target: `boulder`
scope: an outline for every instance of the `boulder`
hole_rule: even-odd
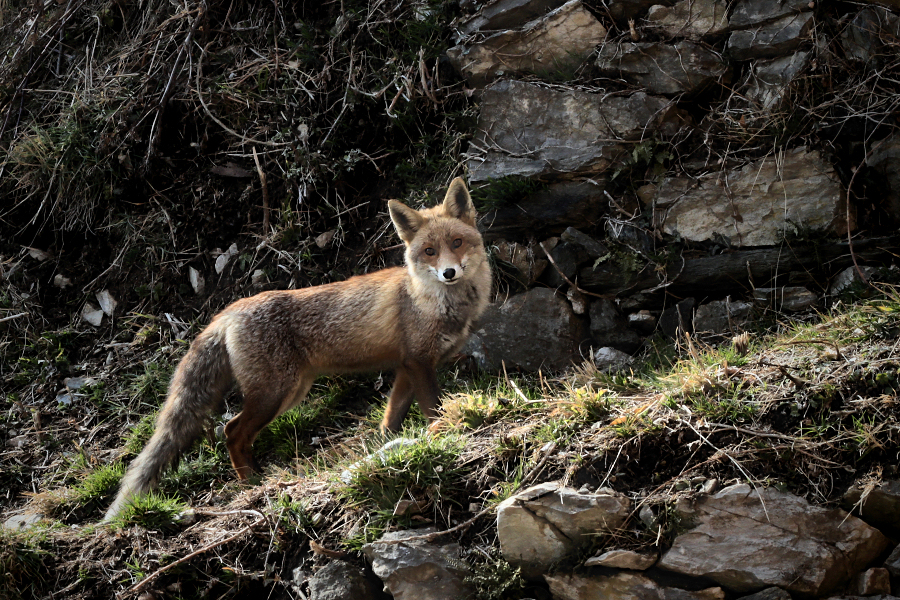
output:
[[[514,242],[508,242],[504,240],[498,240],[491,245],[492,254],[495,260],[503,262],[513,271],[516,278],[525,286],[532,286],[547,266],[548,262],[542,250],[535,244],[524,245]]]
[[[694,331],[693,324],[693,310],[696,302],[694,298],[686,298],[664,310],[659,319],[659,327],[664,334],[671,338],[676,338],[680,332],[692,333]]]
[[[730,19],[730,23],[733,28],[747,28],[795,14],[810,9],[809,0],[740,0],[734,4]]]
[[[559,234],[572,224],[592,223],[600,219],[606,210],[607,202],[604,196],[605,178],[598,177],[589,181],[566,181],[554,183],[486,212],[479,220],[486,241],[502,238],[517,240],[522,240],[534,237],[539,238]]]
[[[654,5],[649,11],[647,17],[648,25],[654,28],[660,29],[668,35],[674,37],[687,37],[695,40],[707,35],[714,35],[722,33],[729,29],[729,21],[727,16],[728,6],[727,2],[716,0],[682,0],[672,6]]]
[[[795,51],[808,37],[813,21],[813,13],[805,12],[786,16],[776,21],[745,30],[736,31],[731,34],[726,45],[726,51],[735,60],[741,61],[759,58],[765,58],[781,56]]]
[[[713,240],[715,235],[725,237],[733,247],[775,245],[800,228],[807,231],[845,233],[846,229],[845,207],[841,184],[832,166],[822,158],[818,151],[797,148],[785,151],[779,158],[768,158],[755,162],[735,171],[717,172],[695,178],[681,177],[665,179],[659,186],[654,204],[654,218],[657,226],[667,233],[695,241]]]
[[[621,27],[628,27],[627,21],[630,19],[637,19],[645,15],[647,11],[655,5],[669,5],[673,3],[672,0],[604,0],[604,6],[609,16]]]
[[[893,577],[900,577],[900,545],[897,545],[886,560],[884,566]]]
[[[626,497],[610,490],[601,489],[594,493],[582,493],[553,481],[529,488],[502,502],[497,509],[497,529],[503,556],[512,566],[521,567],[523,576],[533,579],[546,572],[551,565],[588,543],[599,533],[609,533],[622,526],[631,509],[631,501]]]
[[[827,509],[809,504],[805,499],[772,488],[754,489],[745,483],[725,488],[716,494],[695,500],[684,498],[676,502],[675,513],[690,529],[676,537],[672,546],[657,563],[660,568],[695,577],[706,577],[734,592],[749,592],[774,585],[793,593],[810,596],[819,596],[848,581],[887,547],[888,539],[877,530],[839,509]]]
[[[882,483],[878,486],[867,491],[857,486],[851,487],[845,494],[841,502],[841,506],[871,525],[879,528],[894,536],[900,537],[900,480],[889,480]]]
[[[390,544],[380,543],[414,537],[433,532],[435,529],[398,531],[387,533],[377,541],[363,546],[362,551],[371,562],[373,572],[384,584],[385,588],[395,600],[445,600],[449,598],[465,599],[474,597],[474,587],[463,581],[468,572],[460,559],[460,546],[455,543],[439,543],[420,540]]]
[[[493,0],[485,3],[478,13],[462,21],[457,28],[459,32],[465,35],[470,35],[479,31],[494,31],[518,28],[532,21],[565,4],[566,0]]]
[[[601,72],[611,76],[619,77],[644,88],[651,94],[673,95],[686,93],[691,94],[701,91],[727,73],[729,69],[721,56],[703,46],[683,39],[674,45],[654,42],[641,43],[623,42],[607,43],[601,47],[597,61],[597,67]]]
[[[803,287],[792,286],[790,287],[777,287],[757,288],[753,289],[753,300],[757,305],[787,312],[797,312],[811,308],[817,304],[819,299],[816,294]]]
[[[623,572],[606,576],[594,576],[575,574],[558,574],[544,576],[554,600],[583,600],[606,599],[652,600],[725,600],[725,595],[722,589],[717,587],[694,591],[662,586],[646,576],[638,573]]]
[[[625,97],[568,90],[563,91],[521,81],[501,80],[486,88],[483,93],[478,127],[471,144],[468,162],[470,180],[473,184],[509,176],[534,177],[559,173],[602,173],[630,152],[633,145],[625,142],[656,134],[674,134],[680,124],[675,107],[666,99],[639,93]]]
[[[560,241],[550,251],[553,262],[544,272],[542,281],[551,288],[557,288],[567,283],[562,275],[566,277],[569,281],[573,281],[578,271],[579,265],[589,260],[587,253],[581,246],[568,242]]]
[[[595,46],[602,42],[607,33],[605,27],[585,8],[580,0],[572,0],[548,14],[527,24],[520,30],[509,30],[494,34],[481,41],[456,46],[447,50],[447,55],[454,66],[468,81],[472,86],[481,87],[500,76],[526,73],[551,74],[557,70],[574,69],[593,52]]]
[[[886,568],[871,568],[857,575],[850,586],[854,593],[860,596],[869,596],[890,594],[891,590],[890,574]]]
[[[310,595],[309,600],[345,600],[349,598],[356,600],[373,600],[381,598],[379,591],[366,576],[360,568],[350,564],[335,560],[327,564],[308,580]]]
[[[615,348],[609,347],[601,347],[595,351],[592,358],[595,367],[599,372],[606,373],[615,373],[625,371],[633,364],[634,360],[632,356]]]
[[[614,549],[597,556],[587,559],[584,564],[586,566],[598,566],[631,570],[646,570],[653,566],[658,559],[657,555],[644,554],[629,550]]]
[[[496,371],[505,363],[507,368],[535,371],[539,369],[562,370],[583,360],[580,350],[581,343],[587,338],[587,327],[584,319],[574,313],[569,302],[549,288],[535,288],[489,306],[463,350],[464,354],[471,356],[482,369]]]
[[[635,352],[642,345],[643,338],[629,327],[627,321],[620,313],[614,301],[610,299],[601,298],[592,300],[589,307],[590,330],[591,338],[596,343],[595,347],[611,347],[627,353]]]
[[[865,70],[878,70],[882,68],[886,59],[894,54],[893,49],[885,45],[892,45],[900,36],[900,17],[881,7],[868,6],[862,9],[856,15],[840,32],[839,39],[847,59],[858,61]]]
[[[810,52],[798,52],[790,55],[767,60],[759,60],[751,63],[749,80],[743,94],[751,103],[752,108],[761,118],[767,117],[770,111],[779,109],[785,96],[791,85],[795,80],[806,68],[809,62]]]
[[[741,597],[739,600],[791,600],[791,595],[783,589],[776,587],[770,587],[762,590],[761,591],[751,595]]]
[[[887,192],[881,201],[883,208],[896,223],[900,225],[900,136],[894,135],[882,141],[866,159],[866,164],[884,178],[888,188]]]
[[[752,309],[752,304],[741,301],[732,301],[730,297],[723,300],[712,301],[697,307],[693,320],[694,331],[720,334],[725,333],[731,333],[740,328],[747,320]]]

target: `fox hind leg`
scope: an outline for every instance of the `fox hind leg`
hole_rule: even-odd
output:
[[[252,451],[252,445],[259,433],[275,418],[294,407],[304,400],[311,387],[315,377],[304,375],[291,390],[284,392],[255,388],[244,391],[244,406],[242,411],[225,425],[226,444],[234,470],[240,480],[247,480],[251,474],[260,470]]]

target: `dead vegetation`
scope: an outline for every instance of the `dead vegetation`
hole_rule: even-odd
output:
[[[422,440],[345,480],[343,471],[380,447],[373,425],[390,382],[376,376],[318,383],[308,412],[287,414],[260,442],[270,476],[245,489],[236,484],[216,433],[201,442],[162,486],[162,501],[114,531],[94,526],[110,499],[121,467],[145,441],[172,368],[198,329],[230,299],[269,288],[320,283],[381,266],[394,258],[381,203],[390,195],[418,205],[455,173],[477,110],[440,56],[448,44],[455,3],[358,1],[261,5],[76,0],[10,5],[0,31],[0,143],[6,151],[0,174],[0,386],[2,393],[0,472],[4,518],[38,511],[44,524],[23,533],[0,533],[0,590],[10,597],[106,598],[113,596],[214,597],[259,594],[294,599],[293,569],[308,573],[336,555],[362,562],[356,549],[385,530],[431,523],[464,541],[479,575],[514,581],[496,557],[492,507],[529,484],[558,478],[575,488],[610,486],[637,499],[655,518],[644,521],[636,514],[616,537],[597,539],[596,547],[666,545],[679,524],[667,522],[667,505],[712,479],[784,486],[816,502],[834,504],[854,480],[871,486],[897,475],[900,303],[895,290],[799,320],[776,314],[746,345],[682,338],[676,346],[652,346],[636,372],[611,378],[586,367],[564,378],[474,375],[460,367],[445,374],[445,419],[434,438],[414,419],[407,434]],[[705,118],[711,128],[725,131],[731,144],[713,147],[694,137],[643,144],[622,178],[622,194],[691,158],[728,166],[808,141],[816,146],[859,130],[859,144],[832,146],[856,166],[896,124],[896,39],[880,28],[873,41],[879,58],[864,69],[829,42],[812,46],[813,67],[779,106],[765,115],[734,92]],[[103,289],[129,308],[92,327],[79,316]],[[840,174],[859,198],[875,196],[879,182],[849,170]],[[541,591],[510,585],[507,598],[540,597]],[[242,244],[220,273],[214,265],[236,239]],[[194,293],[189,269],[206,276],[206,294]],[[586,69],[576,74],[585,90],[602,84]],[[229,398],[226,412],[239,410],[239,398]]]

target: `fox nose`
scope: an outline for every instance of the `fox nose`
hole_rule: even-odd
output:
[[[443,276],[445,280],[452,280],[456,277],[456,272],[454,268],[448,268],[443,271]]]

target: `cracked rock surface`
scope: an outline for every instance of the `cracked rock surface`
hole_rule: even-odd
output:
[[[809,504],[805,499],[771,488],[752,488],[745,483],[726,488],[714,495],[695,500],[682,498],[676,506],[676,512],[691,528],[676,538],[673,545],[658,562],[659,567],[682,574],[707,577],[731,591],[748,592],[774,585],[796,594],[818,596],[847,581],[881,553],[888,546],[888,539],[877,530],[839,509],[827,509]]]
[[[625,496],[609,490],[600,490],[596,493],[581,493],[571,488],[560,486],[558,482],[548,482],[530,488],[508,499],[499,505],[497,513],[498,533],[504,558],[515,566],[521,567],[523,576],[534,578],[545,572],[550,564],[563,558],[589,540],[590,536],[599,532],[613,531],[623,524],[631,509],[631,501]]]

